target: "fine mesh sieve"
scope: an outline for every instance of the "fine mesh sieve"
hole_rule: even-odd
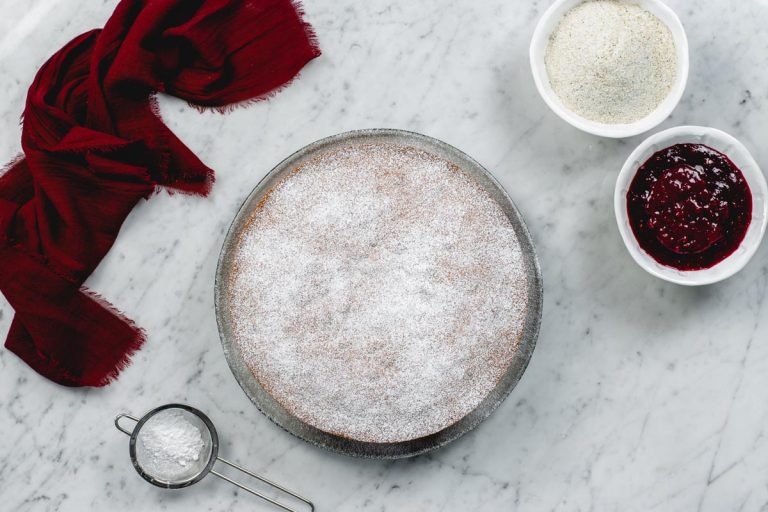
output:
[[[220,462],[256,479],[276,490],[286,494],[306,504],[314,512],[314,506],[310,501],[291,491],[218,456],[219,441],[217,432],[211,420],[199,410],[184,404],[168,404],[153,409],[140,418],[124,413],[118,415],[115,419],[116,428],[130,437],[129,452],[133,466],[144,479],[156,486],[169,489],[175,489],[187,487],[198,482],[210,473],[289,512],[299,512],[288,506],[226,476],[214,469],[215,462]],[[190,460],[188,465],[171,475],[153,474],[149,460],[150,454],[143,443],[137,442],[144,427],[160,413],[166,413],[172,411],[199,429],[202,439],[202,447],[197,460]],[[132,430],[125,429],[120,423],[124,418],[136,422]]]

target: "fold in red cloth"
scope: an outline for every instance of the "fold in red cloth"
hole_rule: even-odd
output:
[[[262,98],[291,80],[306,63],[320,54],[312,30],[291,0],[122,0],[104,28],[80,35],[52,56],[38,73],[28,92],[22,135],[23,159],[15,161],[0,178],[0,289],[16,313],[5,345],[39,373],[60,384],[71,386],[102,386],[113,380],[144,341],[144,333],[102,299],[81,286],[112,246],[125,217],[139,201],[150,196],[158,187],[204,195],[210,190],[214,174],[159,120],[152,98],[157,90],[203,107],[224,107],[233,103]]]

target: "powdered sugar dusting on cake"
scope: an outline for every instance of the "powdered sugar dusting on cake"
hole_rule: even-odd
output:
[[[476,408],[508,369],[522,333],[527,304],[527,281],[522,253],[513,227],[499,206],[472,178],[450,163],[419,149],[391,144],[360,144],[322,153],[285,178],[266,197],[252,215],[237,241],[225,299],[236,343],[260,384],[293,415],[320,430],[353,439],[371,442],[399,442],[427,436],[448,427]]]

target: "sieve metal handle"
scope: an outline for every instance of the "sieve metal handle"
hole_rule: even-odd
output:
[[[312,502],[305,498],[273,482],[250,471],[240,466],[219,457],[217,457],[217,460],[229,466],[263,482],[272,487],[286,494],[291,496],[304,503],[308,506],[311,512],[314,512],[315,508]],[[210,473],[256,496],[261,498],[282,509],[289,512],[298,512],[298,511],[264,495],[263,494],[240,483],[212,469]]]
[[[120,420],[124,418],[130,419],[136,423],[138,423],[139,419],[125,413],[121,413],[115,418],[114,423],[116,428],[120,431],[129,436],[132,436],[132,431],[125,430],[120,424]]]

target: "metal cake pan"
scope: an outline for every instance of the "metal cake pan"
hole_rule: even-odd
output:
[[[492,175],[477,162],[459,150],[443,142],[421,134],[393,129],[370,129],[343,133],[326,138],[302,148],[277,165],[251,192],[236,215],[226,236],[218,263],[215,282],[215,306],[218,328],[225,357],[238,383],[258,409],[280,427],[299,438],[315,445],[343,454],[361,457],[388,459],[411,457],[443,446],[473,429],[493,412],[512,391],[524,373],[535,347],[541,321],[543,298],[543,286],[538,260],[533,242],[521,215],[505,191]],[[425,437],[397,443],[374,443],[355,440],[324,432],[302,421],[291,414],[260,385],[247,366],[232,333],[226,312],[224,299],[235,246],[239,234],[253,211],[266,194],[294,169],[322,152],[359,143],[388,143],[419,148],[451,162],[473,178],[500,206],[514,228],[523,254],[528,284],[528,305],[519,347],[509,367],[496,386],[476,408],[457,422],[440,431]]]

